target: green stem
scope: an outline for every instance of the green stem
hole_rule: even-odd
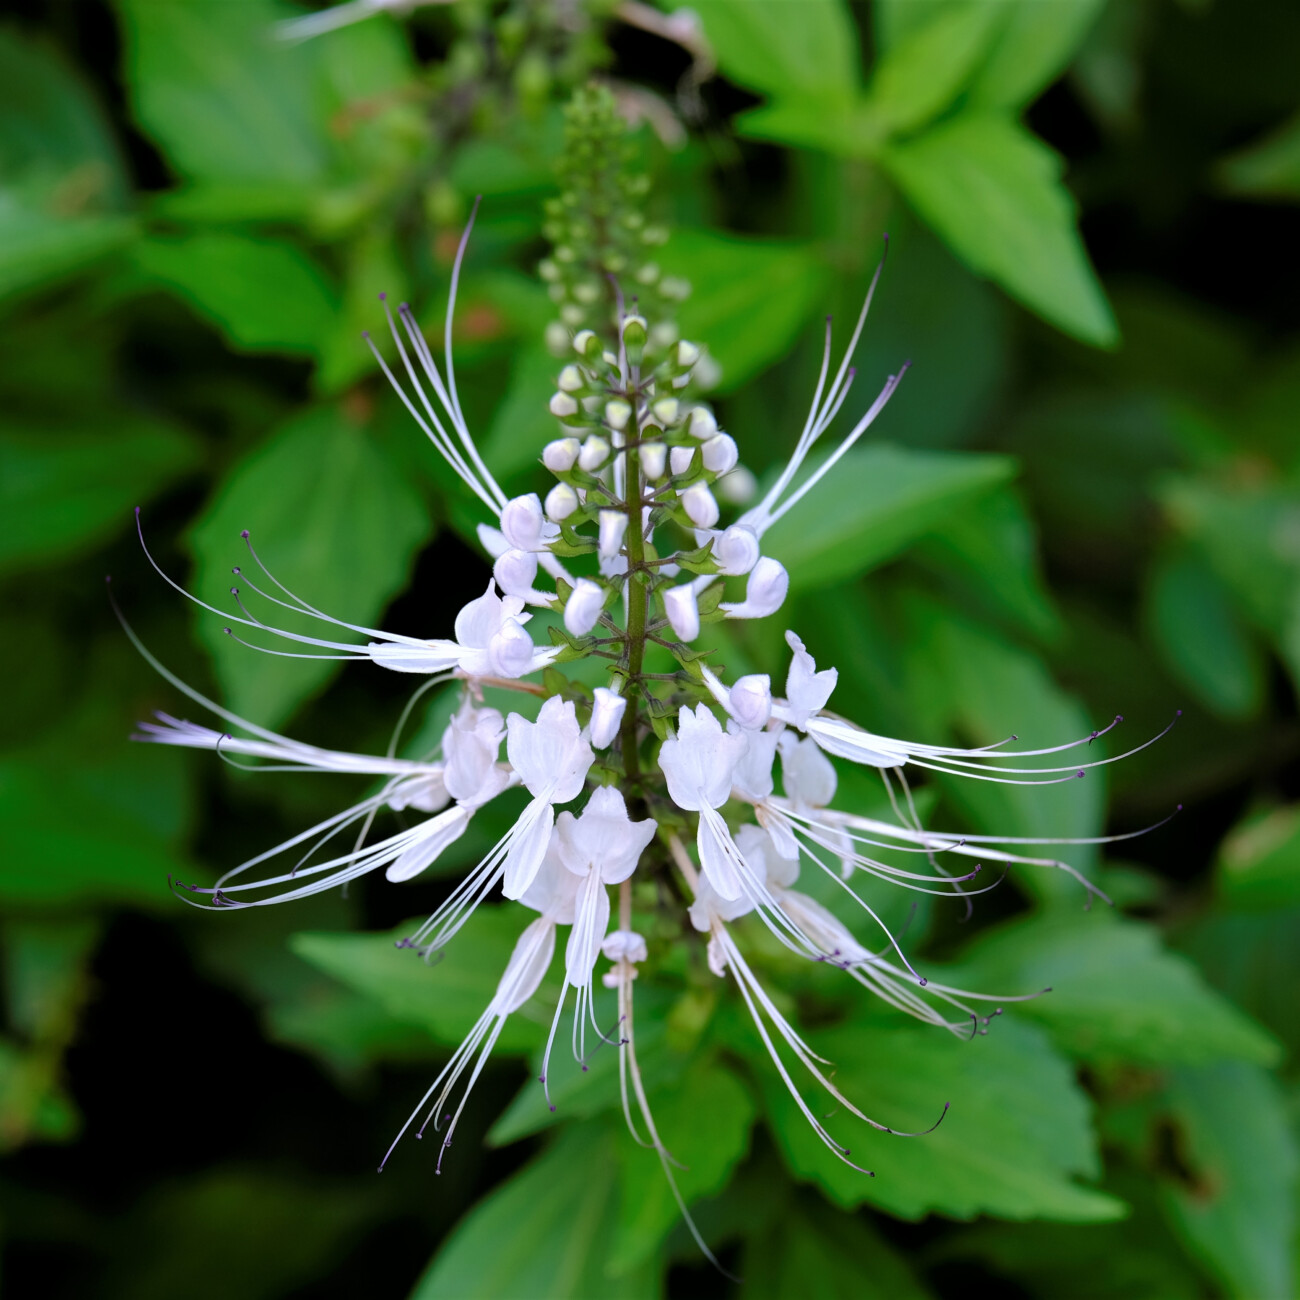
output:
[[[644,539],[641,524],[641,485],[638,452],[639,430],[631,429],[626,437],[628,445],[625,451],[625,508],[629,517],[625,535],[627,556],[627,684],[625,688],[628,700],[621,728],[621,744],[625,776],[633,784],[640,776],[638,744],[638,698],[642,689],[641,677],[647,632],[649,587],[642,579],[646,574]],[[627,399],[635,412],[637,399],[636,384],[632,383]]]

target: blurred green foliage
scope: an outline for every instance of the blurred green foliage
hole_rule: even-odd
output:
[[[980,900],[972,920],[925,905],[907,932],[913,958],[949,981],[1010,995],[1052,985],[968,1043],[912,1026],[745,934],[768,978],[870,1114],[933,1134],[856,1142],[871,1181],[835,1162],[809,1135],[723,987],[638,989],[638,1042],[652,1101],[702,1230],[752,1296],[964,1296],[975,1281],[1036,1296],[1290,1297],[1295,1287],[1300,948],[1300,334],[1292,244],[1300,174],[1295,9],[1263,0],[874,0],[696,0],[697,26],[609,0],[432,4],[295,42],[275,25],[301,12],[265,0],[73,0],[24,6],[0,30],[0,552],[9,683],[0,764],[5,1031],[0,1040],[0,1207],[8,1280],[51,1296],[541,1296],[717,1294],[653,1158],[622,1127],[614,1052],[555,1080],[553,1115],[523,1065],[544,1035],[545,1007],[514,1017],[438,1180],[432,1152],[406,1143],[381,1180],[370,1172],[412,1103],[486,1003],[517,932],[514,913],[484,909],[434,969],[392,951],[393,927],[440,897],[438,878],[265,913],[195,917],[167,891],[167,876],[207,877],[342,806],[333,778],[248,777],[125,743],[134,719],[178,702],[128,647],[102,596],[106,570],[133,623],[169,666],[258,722],[349,749],[383,748],[403,697],[362,669],[253,655],[155,578],[134,541],[132,506],[161,565],[223,609],[246,529],[281,581],[339,618],[435,636],[487,576],[472,547],[474,511],[382,381],[359,332],[383,326],[377,293],[412,302],[430,334],[442,330],[449,264],[474,195],[484,195],[453,327],[465,413],[506,487],[533,488],[556,363],[543,343],[557,306],[536,274],[567,95],[596,72],[615,87],[668,239],[658,269],[692,285],[679,321],[717,361],[717,408],[760,478],[794,440],[815,381],[825,313],[852,320],[887,228],[893,250],[858,360],[855,403],[907,359],[916,364],[866,444],[770,542],[792,574],[790,622],[841,671],[837,706],[880,731],[934,741],[1063,740],[1125,712],[1124,734],[1146,738],[1184,709],[1171,737],[1092,780],[1048,790],[932,784],[920,793],[934,822],[1023,836],[1131,831],[1186,805],[1170,827],[1069,859],[1114,896],[1120,915],[1083,914],[1081,892],[1060,877],[1016,877]],[[772,628],[726,628],[729,667],[776,668]],[[494,808],[462,843],[465,861],[500,831]],[[845,772],[841,787],[866,807],[881,796]],[[437,734],[449,702],[414,724]]]

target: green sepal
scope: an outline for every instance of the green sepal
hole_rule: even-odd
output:
[[[712,556],[713,538],[694,551],[680,552],[674,557],[674,561],[679,567],[698,574],[713,574],[718,572],[717,564]]]
[[[725,582],[720,579],[707,586],[698,598],[697,605],[701,619],[716,614],[725,589]]]

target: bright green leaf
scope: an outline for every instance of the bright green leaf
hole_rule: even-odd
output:
[[[785,355],[821,300],[829,276],[811,245],[742,239],[705,230],[678,230],[662,253],[663,270],[683,277],[693,285],[693,295],[680,307],[679,318],[684,337],[704,343],[722,370],[718,392],[729,391]]]
[[[393,240],[375,229],[359,234],[348,246],[343,276],[343,299],[341,309],[332,322],[320,320],[319,367],[314,377],[316,388],[326,394],[338,392],[378,369],[373,354],[361,335],[373,329],[382,335],[384,318],[378,295],[385,292],[391,302],[405,301],[409,296],[406,275]]]
[[[248,529],[261,558],[278,580],[314,607],[356,623],[371,625],[406,581],[414,555],[430,534],[430,521],[416,491],[340,408],[322,407],[303,412],[233,467],[195,526],[190,542],[196,559],[195,590],[216,605],[235,610],[229,592],[231,567],[250,563],[240,531]],[[329,660],[284,659],[250,650],[224,635],[219,617],[201,613],[199,626],[232,710],[263,725],[276,726],[332,676],[339,664]],[[342,630],[259,603],[272,625],[338,640]],[[249,641],[279,649],[301,649],[248,628]]]
[[[741,86],[779,96],[806,96],[826,104],[851,101],[857,86],[857,37],[847,6],[839,0],[800,0],[797,6],[781,3],[754,3],[750,0],[701,0],[691,6],[703,21],[704,33],[724,74]]]
[[[153,238],[141,242],[135,250],[136,262],[146,276],[167,286],[204,318],[214,323],[233,346],[256,351],[264,350],[309,355],[316,352],[323,337],[334,327],[338,299],[325,274],[302,250],[289,243],[230,233],[203,233],[180,238]],[[365,348],[358,338],[358,350]]]
[[[1063,1051],[1084,1061],[1125,1061],[1153,1066],[1191,1064],[1232,1057],[1269,1065],[1278,1059],[1277,1043],[1205,984],[1193,965],[1183,956],[1163,949],[1156,930],[1096,910],[1090,915],[1063,913],[1010,923],[988,932],[964,952],[959,970],[944,974],[943,982],[997,995],[1024,994],[1050,987],[1051,992],[1008,1009],[1019,1018],[1039,1021]]]
[[[996,114],[964,114],[909,141],[888,145],[879,157],[920,216],[936,230],[971,269],[995,280],[1017,299],[1051,323],[1088,343],[1109,347],[1118,340],[1117,327],[1103,291],[1089,263],[1075,223],[1075,203],[1061,181],[1060,157],[1014,121]]]
[[[1177,1071],[1169,1082],[1168,1101],[1181,1130],[1180,1159],[1188,1171],[1188,1181],[1167,1185],[1163,1199],[1171,1222],[1188,1247],[1225,1284],[1230,1295],[1246,1300],[1293,1295],[1294,1263],[1290,1242],[1295,1227],[1297,1152],[1278,1085],[1265,1071],[1245,1063],[1225,1062],[1217,1065]]]
[[[495,993],[516,941],[528,921],[514,908],[479,907],[438,963],[426,963],[416,952],[395,948],[395,942],[410,935],[420,924],[415,920],[387,934],[304,933],[293,936],[291,947],[296,954],[351,989],[379,1003],[388,1014],[404,1024],[421,1026],[440,1044],[457,1047],[484,1012]],[[506,1053],[533,1048],[542,1034],[539,1017],[525,1008],[506,1021],[495,1050]]]
[[[855,448],[765,536],[764,549],[788,568],[793,591],[825,586],[861,573],[893,557],[931,529],[947,520],[951,513],[1011,477],[1014,462],[999,456],[909,451],[883,444]]]
[[[483,456],[500,482],[537,465],[541,449],[552,438],[562,436],[556,420],[547,407],[561,363],[541,346],[519,350],[514,358],[507,387],[481,445]]]
[[[870,130],[880,137],[912,131],[926,124],[952,103],[1003,26],[1006,15],[1001,4],[970,0],[970,2],[931,7],[934,16],[884,52],[876,65],[864,106]]]
[[[717,1059],[697,1062],[685,1075],[667,1079],[648,1099],[659,1136],[670,1154],[682,1167],[672,1169],[679,1191],[688,1206],[701,1197],[714,1196],[724,1188],[738,1163],[747,1155],[756,1108],[747,1088]],[[618,1222],[610,1248],[610,1270],[619,1274],[648,1261],[680,1219],[680,1213],[655,1153],[637,1144],[624,1132],[617,1143],[621,1194]]]
[[[985,1213],[1012,1219],[1040,1218],[1082,1222],[1103,1221],[1123,1215],[1122,1202],[1074,1182],[1075,1176],[1096,1177],[1099,1167],[1086,1099],[1065,1063],[1038,1030],[1005,1017],[987,1036],[966,1041],[937,1030],[850,1025],[807,1037],[813,1048],[833,1062],[836,1085],[876,1120],[902,1130],[928,1129],[951,1102],[942,1124],[924,1137],[908,1138],[872,1131],[839,1107],[827,1127],[850,1148],[851,1160],[875,1171],[872,1179],[841,1162],[818,1139],[760,1053],[756,1058],[774,1137],[797,1178],[814,1183],[836,1204],[847,1209],[869,1203],[908,1220],[936,1211],[959,1219]],[[800,1080],[815,1114],[826,1114],[834,1104],[808,1080]]]
[[[1204,703],[1221,716],[1232,719],[1249,717],[1258,712],[1264,698],[1266,666],[1261,652],[1218,579],[1198,555],[1182,551],[1156,561],[1148,583],[1146,617],[1153,636],[1174,674]]]
[[[657,1269],[653,1267],[610,1283],[606,1271],[606,1253],[617,1210],[616,1164],[611,1138],[602,1126],[581,1124],[565,1131],[541,1156],[488,1195],[461,1220],[415,1288],[411,1300],[449,1300],[453,1297],[472,1297],[476,1300],[560,1300],[615,1295],[621,1300],[647,1300],[658,1295]]]
[[[17,195],[0,192],[0,300],[38,286],[45,286],[89,267],[129,245],[139,232],[135,222],[127,217],[103,215],[73,217],[61,220],[36,207],[27,205]]]
[[[180,430],[133,415],[103,412],[79,422],[89,432],[63,428],[53,431],[11,428],[0,431],[0,507],[6,526],[0,536],[0,572],[65,559],[131,526],[131,509],[198,465],[202,451],[197,441]]]

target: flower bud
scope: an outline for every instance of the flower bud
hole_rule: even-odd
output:
[[[578,466],[585,471],[592,472],[604,463],[609,456],[611,448],[608,441],[596,434],[591,434],[583,443],[578,459]]]
[[[707,485],[699,481],[680,494],[680,504],[690,520],[696,527],[711,528],[717,523],[719,516],[719,507]]]
[[[590,725],[589,742],[594,749],[605,749],[613,742],[621,725],[627,702],[626,698],[605,687],[596,687],[594,693],[594,701]]]
[[[725,475],[735,468],[739,458],[738,449],[734,439],[724,433],[718,433],[702,444],[702,458],[705,469],[718,475]]]
[[[604,417],[607,424],[613,429],[619,431],[625,429],[632,413],[632,409],[628,402],[617,398],[606,403],[604,410]]]
[[[662,594],[666,615],[674,633],[680,640],[689,643],[698,637],[700,630],[700,623],[697,598],[691,582],[666,589]]]
[[[603,509],[599,513],[599,526],[598,553],[601,559],[611,559],[620,553],[628,521],[628,515],[621,510]]]
[[[751,674],[739,678],[730,689],[729,712],[742,728],[755,731],[765,726],[770,718],[772,706],[770,678],[767,674]]]
[[[601,353],[601,344],[597,335],[591,329],[583,329],[576,334],[573,339],[573,346],[578,355],[587,360],[595,360]]]
[[[760,557],[760,541],[751,528],[735,523],[714,539],[712,554],[720,572],[729,576],[738,576],[748,573],[754,566]]]
[[[686,474],[689,470],[694,457],[694,449],[690,447],[673,447],[670,452],[670,465],[673,476],[680,476]]]
[[[662,427],[674,424],[677,420],[679,415],[679,401],[673,397],[665,397],[655,402],[652,408],[653,414]]]
[[[687,430],[690,435],[702,441],[709,439],[715,435],[718,431],[716,419],[707,408],[701,406],[693,409],[688,423]]]
[[[778,561],[764,555],[756,563],[749,576],[745,600],[737,605],[724,603],[721,607],[729,618],[765,618],[776,612],[784,602],[789,586],[789,576],[784,567]]]
[[[667,466],[667,449],[665,444],[659,442],[643,443],[639,451],[640,464],[647,478],[651,480],[657,480],[663,477]]]
[[[580,504],[576,492],[567,484],[557,483],[547,495],[545,503],[545,512],[548,518],[557,523],[567,518],[577,510]]]
[[[496,582],[505,594],[527,599],[532,593],[539,563],[535,553],[513,548],[504,552],[494,563],[493,572]]]
[[[715,485],[716,490],[723,499],[732,504],[742,505],[751,501],[756,494],[758,486],[757,479],[747,467],[740,464]]]
[[[645,319],[639,315],[630,315],[623,321],[622,330],[622,336],[626,346],[636,348],[644,345],[647,335],[647,325]]]
[[[689,368],[695,365],[701,354],[699,346],[692,342],[682,339],[677,345],[677,364],[683,368]]]
[[[509,500],[502,510],[500,520],[501,530],[510,546],[523,551],[535,551],[541,548],[545,524],[541,502],[535,492]]]
[[[582,390],[585,386],[585,381],[579,368],[573,364],[569,364],[562,369],[557,382],[558,388],[565,393],[573,393]]]
[[[649,955],[644,937],[637,932],[619,929],[608,933],[602,943],[601,950],[604,956],[613,962],[624,961],[634,964],[645,961]]]
[[[527,672],[533,657],[534,645],[527,631],[513,618],[505,618],[500,629],[489,641],[487,649],[489,663],[494,674],[506,678],[517,678]]]
[[[585,636],[592,630],[599,618],[603,605],[605,592],[597,583],[582,577],[576,583],[564,608],[564,620],[566,628],[572,636]]]
[[[576,438],[568,437],[555,440],[547,444],[542,453],[542,460],[545,467],[554,473],[564,473],[571,469],[578,458],[581,446]]]
[[[577,401],[568,392],[558,391],[552,395],[549,404],[549,411],[559,419],[567,419],[577,415],[579,408]]]

